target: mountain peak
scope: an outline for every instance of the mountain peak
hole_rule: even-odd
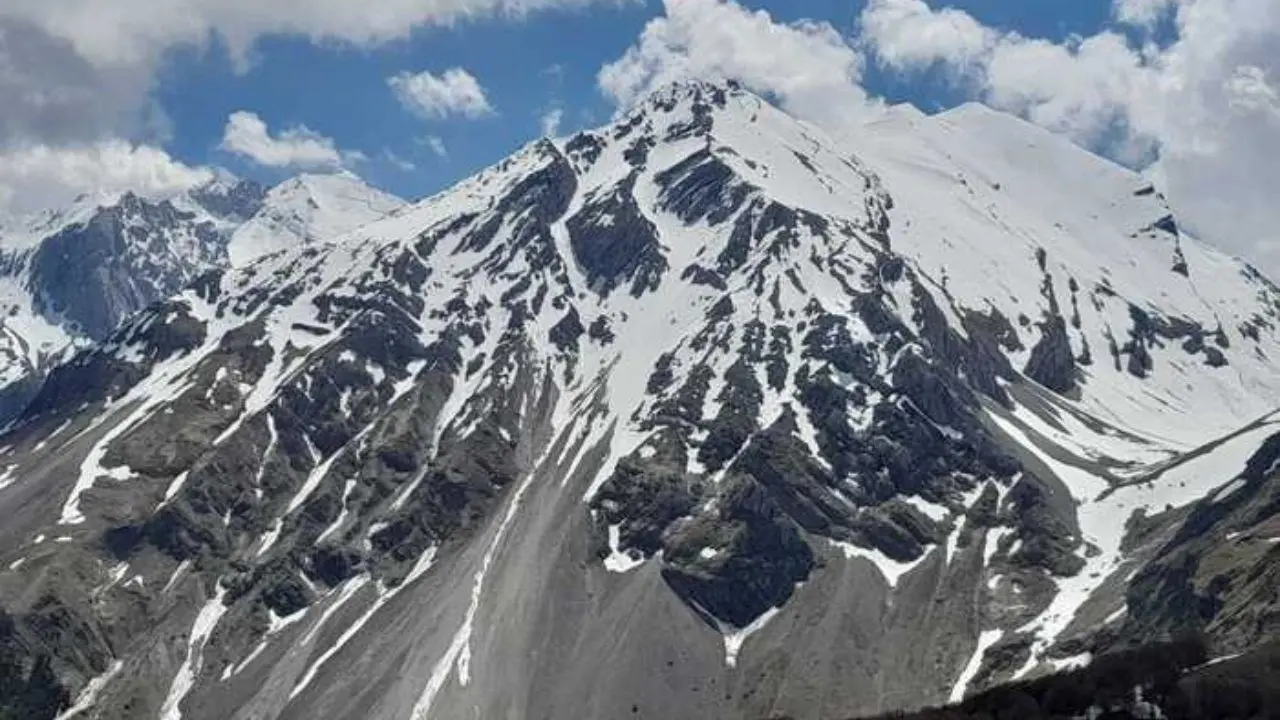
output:
[[[405,201],[369,185],[353,173],[343,171],[329,174],[301,174],[285,180],[267,191],[259,211],[233,233],[228,249],[232,265],[240,266],[262,256],[300,244],[328,241],[360,226],[381,218],[403,207]]]
[[[718,78],[678,78],[662,84],[651,91],[644,102],[651,104],[663,104],[686,99],[693,99],[707,101],[719,105],[723,105],[727,97],[736,94],[751,94],[740,82],[730,79]]]

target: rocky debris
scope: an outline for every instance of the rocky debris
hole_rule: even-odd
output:
[[[1211,632],[1225,651],[1237,652],[1273,635],[1280,615],[1273,593],[1280,576],[1275,543],[1267,540],[1274,532],[1280,512],[1280,434],[1270,436],[1249,459],[1242,474],[1228,484],[1237,487],[1219,491],[1192,506],[1188,512],[1175,512],[1148,521],[1169,534],[1151,562],[1136,574],[1125,593],[1128,612],[1115,645],[1155,633]]]
[[[53,369],[49,378],[23,411],[19,423],[27,423],[35,419],[55,417],[118,398],[138,383],[159,363],[199,347],[206,340],[207,328],[205,323],[192,316],[190,306],[181,300],[171,300],[154,306],[136,316],[110,336],[105,344],[81,351],[67,363]]]
[[[727,290],[727,286],[719,274],[715,270],[709,269],[695,263],[687,267],[681,274],[681,279],[686,280],[692,284],[707,286],[723,292]]]
[[[579,172],[584,172],[596,163],[606,145],[606,141],[595,133],[581,132],[572,137],[565,145],[566,154]]]
[[[1054,486],[1032,474],[1024,472],[1022,478],[1010,489],[1008,504],[1018,541],[1018,550],[1009,557],[1009,562],[1026,567],[1042,568],[1059,577],[1075,576],[1084,566],[1084,560],[1075,553],[1080,544],[1079,533],[1070,496],[1063,485]]]
[[[75,616],[67,612],[54,598],[46,597],[36,602],[31,611],[15,617],[0,607],[0,716],[16,718],[51,718],[71,704],[71,694],[52,666],[58,658],[73,655],[88,656],[88,662],[96,665],[99,672],[106,670],[108,656],[99,639],[91,635]]]
[[[717,416],[708,423],[708,433],[699,450],[698,460],[711,470],[719,470],[739,451],[758,428],[756,420],[759,414],[763,393],[753,369],[741,360],[729,367],[725,374],[723,387],[715,399],[719,406]]]
[[[770,493],[777,504],[796,524],[813,534],[844,540],[855,537],[854,526],[859,520],[856,510],[843,500],[833,486],[835,480],[812,456],[803,442],[794,436],[795,426],[794,414],[788,409],[777,422],[754,437],[731,468],[735,472],[747,475]]]
[[[965,327],[968,338],[963,337],[948,321],[933,294],[927,291],[919,280],[912,278],[913,318],[920,326],[920,339],[929,345],[940,366],[966,380],[957,387],[969,387],[1005,405],[1010,401],[997,379],[1007,380],[1013,378],[1013,370],[1006,355],[1000,350],[1001,344],[995,337],[982,331],[982,327]]]
[[[1278,653],[1274,644],[1247,655],[1210,660],[1210,648],[1201,637],[1187,637],[1130,647],[1095,658],[1086,667],[1074,667],[1039,678],[1012,682],[966,697],[963,702],[940,708],[878,716],[875,720],[976,720],[995,717],[1043,718],[1047,717],[1104,718],[1111,720],[1158,720],[1169,717],[1184,720],[1207,720],[1227,717],[1264,716],[1273,705],[1275,690],[1269,667]]]
[[[193,200],[216,217],[233,222],[246,222],[262,209],[267,193],[267,188],[254,180],[238,180],[228,185],[217,181],[193,189],[190,194]]]
[[[562,352],[572,348],[577,349],[579,338],[588,331],[583,327],[576,309],[570,309],[569,313],[549,331],[549,341]]]
[[[702,499],[706,483],[704,479],[686,473],[687,452],[678,434],[671,430],[659,430],[645,445],[654,453],[646,458],[637,453],[626,456],[619,463],[614,475],[593,500],[592,507],[599,515],[598,522],[603,525],[618,525],[620,543],[647,556],[653,555],[664,548],[664,537],[668,529],[681,518],[688,516]]]

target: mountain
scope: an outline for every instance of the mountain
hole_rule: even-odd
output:
[[[1073,666],[1136,641],[1201,629],[1221,654],[1249,649],[1276,635],[1280,462],[1279,290],[1259,273],[1181,231],[1163,197],[1141,178],[1018,120],[974,106],[931,118],[902,109],[848,137],[831,138],[734,85],[691,82],[668,86],[609,126],[560,141],[539,140],[460,185],[323,244],[302,244],[242,266],[211,270],[55,368],[0,444],[0,685],[0,710],[26,717],[298,718],[841,717],[941,703],[1000,682]]]
[[[105,339],[125,317],[174,294],[206,271],[246,264],[259,255],[304,242],[325,241],[393,210],[400,202],[347,175],[329,177],[303,175],[268,190],[255,182],[222,177],[174,197],[155,199],[132,193],[86,195],[64,208],[42,213],[0,234],[0,313],[4,336],[0,337],[0,423],[12,419],[32,396],[45,372],[71,347]]]
[[[349,172],[329,174],[304,174],[285,181],[268,191],[260,209],[232,233],[227,249],[231,265],[241,266],[261,256],[311,242],[321,242],[333,239],[360,226],[386,216],[404,206],[404,201],[371,187]]]

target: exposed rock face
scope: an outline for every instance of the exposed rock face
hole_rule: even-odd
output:
[[[613,125],[558,144],[541,140],[454,189],[328,244],[312,244],[190,278],[183,290],[132,315],[55,368],[4,439],[0,470],[0,676],[0,712],[48,718],[75,702],[99,718],[750,717],[836,717],[936,702],[1154,633],[1201,627],[1230,647],[1249,647],[1273,633],[1275,553],[1261,552],[1275,518],[1275,440],[1280,384],[1266,358],[1280,351],[1280,291],[1188,238],[1178,246],[1191,272],[1169,282],[1167,208],[1126,172],[976,109],[929,121],[958,137],[902,167],[872,150],[866,161],[731,84],[671,86]],[[963,148],[990,142],[994,125],[1011,148],[1040,147],[1026,175],[991,152],[999,188],[975,188]],[[1099,248],[1025,243],[1068,235],[1134,244],[1132,262],[1163,269],[1158,293]],[[1041,205],[1044,167],[1102,178]],[[1259,543],[1228,551],[1226,533],[1250,533]],[[1025,234],[1008,233],[1004,213],[1033,224]],[[884,148],[899,142],[893,127],[879,127]],[[1084,209],[1059,219],[1065,197]],[[1086,364],[1090,347],[1113,353]],[[954,231],[933,232],[939,212]]]
[[[1024,370],[1024,374],[1049,389],[1059,393],[1067,393],[1075,387],[1076,360],[1071,347],[1064,320],[1058,315],[1047,320],[1042,326],[1040,339],[1032,349],[1030,357]]]
[[[118,205],[103,210],[84,225],[67,228],[40,245],[31,259],[30,281],[35,289],[36,309],[51,317],[64,318],[76,332],[96,340],[104,338],[126,316],[177,291],[202,272],[220,264],[218,233],[213,221],[195,222],[197,215],[180,210],[168,201],[155,204],[127,194]]]
[[[640,212],[633,195],[637,175],[633,174],[616,187],[611,195],[588,202],[566,225],[573,243],[574,255],[593,285],[606,295],[620,284],[630,282],[629,290],[635,297],[656,289],[667,267],[654,227]]]

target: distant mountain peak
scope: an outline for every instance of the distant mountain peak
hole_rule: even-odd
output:
[[[231,265],[241,266],[259,257],[302,244],[327,241],[387,215],[405,206],[405,201],[369,185],[353,173],[344,171],[330,174],[303,174],[288,179],[268,190],[258,211],[232,234],[228,247]]]

